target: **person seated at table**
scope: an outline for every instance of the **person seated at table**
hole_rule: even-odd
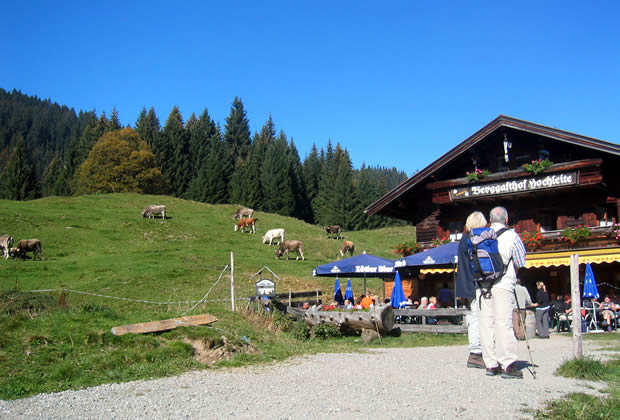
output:
[[[435,296],[431,296],[429,299],[429,303],[426,309],[437,309],[437,299]]]
[[[420,300],[420,302],[417,308],[418,309],[427,309],[427,307],[429,303],[428,298],[424,296]]]
[[[618,309],[615,304],[611,300],[608,294],[604,299],[604,301],[600,305],[601,309],[603,309],[602,314],[604,321],[604,326],[606,326],[608,331],[612,331],[612,319],[616,318],[614,312]]]
[[[349,299],[346,299],[344,302],[344,308],[348,310],[354,309],[354,305],[352,303]]]
[[[362,295],[360,301],[360,305],[362,309],[368,309],[373,305],[373,301],[371,297],[369,296]]]
[[[433,310],[437,309],[437,299],[434,295],[429,298],[429,303],[426,308],[426,309]],[[437,319],[432,317],[427,317],[427,324],[433,325],[437,323]]]
[[[448,283],[444,283],[442,288],[439,291],[437,296],[442,308],[446,308],[452,306],[454,302],[454,295],[452,290],[448,287]]]

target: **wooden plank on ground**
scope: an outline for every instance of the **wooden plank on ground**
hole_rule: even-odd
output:
[[[163,331],[171,330],[181,326],[196,326],[208,324],[215,322],[217,318],[208,314],[199,314],[201,315],[187,316],[165,320],[133,324],[115,327],[111,329],[112,334],[119,336],[129,333],[139,334]]]
[[[448,333],[453,334],[466,333],[468,328],[464,325],[433,325],[411,324],[395,324],[394,327],[399,327],[402,332],[414,332],[437,333]]]

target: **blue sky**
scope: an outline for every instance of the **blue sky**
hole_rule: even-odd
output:
[[[133,125],[141,109],[153,106],[162,124],[176,104],[185,119],[207,108],[211,116],[223,126],[235,95],[243,99],[252,132],[259,131],[271,112],[277,128],[293,138],[303,160],[314,143],[324,148],[329,138],[347,148],[357,169],[362,164],[400,168],[409,175],[426,166],[499,115],[503,114],[616,143],[620,142],[620,1],[587,1],[503,2],[367,1],[247,1],[225,2],[187,1],[62,2],[40,1],[5,2],[0,32],[3,40],[0,87],[51,100],[77,109],[110,113],[115,106],[123,123]]]

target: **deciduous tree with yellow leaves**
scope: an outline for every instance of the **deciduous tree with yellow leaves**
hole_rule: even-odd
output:
[[[133,192],[149,194],[165,194],[169,192],[169,188],[161,172],[156,166],[155,157],[146,143],[130,127],[120,130],[108,132],[101,137],[93,147],[87,158],[78,169],[74,181],[75,191],[79,194],[125,192]]]

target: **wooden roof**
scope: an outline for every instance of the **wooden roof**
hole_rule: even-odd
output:
[[[428,205],[416,202],[421,200],[426,201],[423,185],[435,180],[430,178],[442,168],[448,165],[495,132],[502,129],[507,128],[533,134],[557,141],[562,142],[608,154],[620,158],[620,145],[553,128],[503,115],[500,115],[495,119],[432,163],[381,197],[365,209],[364,213],[373,214],[378,214],[416,222],[422,220],[428,214]]]

